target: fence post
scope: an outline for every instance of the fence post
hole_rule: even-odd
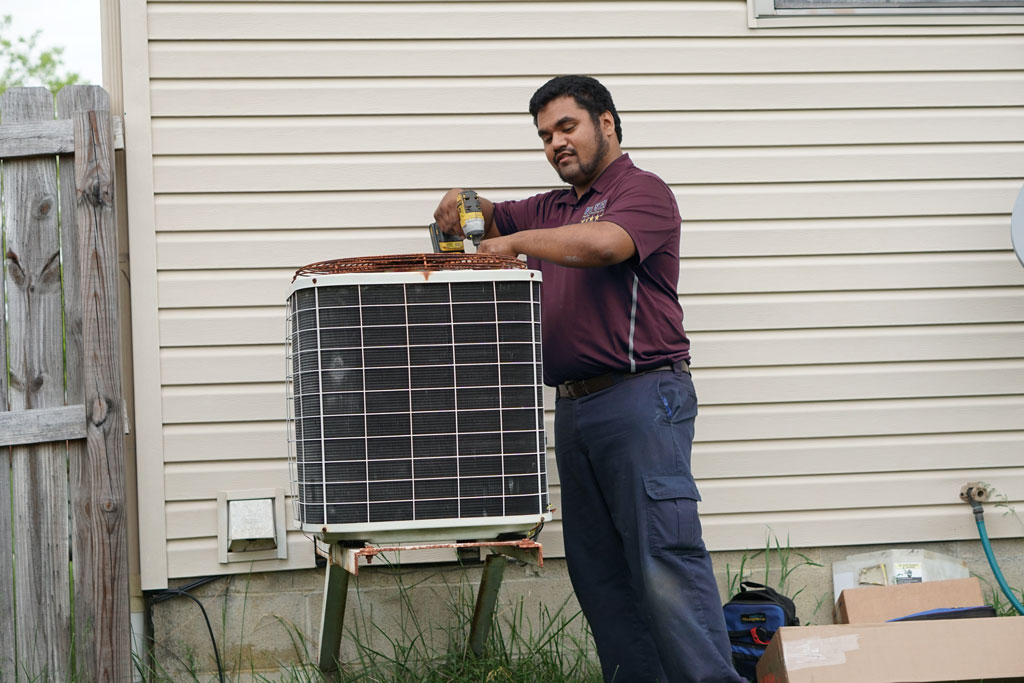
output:
[[[68,320],[68,362],[71,369],[73,340],[81,374],[73,387],[69,376],[69,401],[83,402],[86,408],[86,444],[70,461],[75,595],[76,649],[79,666],[99,681],[126,681],[131,679],[131,665],[127,531],[125,515],[125,472],[119,327],[117,226],[114,215],[114,147],[108,94],[99,86],[69,86],[61,91],[57,98],[59,118],[72,118],[75,144],[73,185],[61,195],[71,201],[62,215],[74,215],[74,235],[65,234],[65,249],[76,253],[75,275],[65,271],[67,286],[79,285],[75,317]]]
[[[9,347],[9,410],[63,407],[64,401],[60,259],[59,255],[56,157],[5,161],[3,190],[6,218],[5,280],[8,310],[8,333],[14,341]],[[11,447],[15,592],[16,664],[19,675],[47,680],[67,680],[71,656],[70,595],[68,563],[67,453],[63,441]],[[4,124],[53,120],[53,97],[47,88],[17,88],[6,91],[0,99],[0,112]]]
[[[11,447],[0,447],[0,615],[14,615],[14,584],[10,485]],[[0,681],[13,681],[15,674],[15,644],[14,619],[2,618],[0,622]],[[7,340],[5,325],[5,315],[0,310],[0,412],[8,411]],[[3,264],[4,259],[0,259],[0,301],[5,301],[5,278]]]

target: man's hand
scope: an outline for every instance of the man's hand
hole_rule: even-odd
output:
[[[458,208],[458,198],[460,193],[465,190],[462,188],[453,188],[446,193],[435,210],[433,217],[439,228],[444,232],[465,237],[460,220]],[[489,239],[498,235],[493,218],[493,205],[489,200],[478,196],[485,223],[485,232],[483,239]]]
[[[495,237],[481,241],[477,249],[477,253],[484,254],[491,254],[501,256],[518,257],[520,253],[515,244],[516,238],[520,233],[516,233],[511,235]]]
[[[460,222],[457,204],[458,197],[464,188],[453,188],[446,193],[435,210],[433,216],[435,221],[440,229],[444,232],[465,237]]]

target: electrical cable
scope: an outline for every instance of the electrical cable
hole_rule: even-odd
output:
[[[986,557],[1000,588],[1018,614],[1024,615],[1024,606],[1016,597],[1006,581],[999,567],[991,546],[983,516],[985,512],[980,502],[970,497],[969,501],[973,510],[979,534]]]
[[[185,596],[195,602],[199,607],[206,623],[211,640],[219,677],[220,683],[225,683],[224,673],[219,655],[219,651],[212,628],[212,626],[204,606],[196,597],[186,591],[220,578],[216,576],[200,578],[180,589],[164,589],[155,594],[150,600],[154,603],[161,602],[177,595]]]

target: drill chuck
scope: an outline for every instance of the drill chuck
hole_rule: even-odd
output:
[[[464,229],[465,236],[473,240],[474,247],[478,247],[485,230],[485,226],[483,218],[472,218],[467,220]]]

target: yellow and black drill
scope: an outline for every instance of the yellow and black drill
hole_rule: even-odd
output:
[[[478,247],[485,230],[485,221],[480,202],[475,190],[465,190],[459,193],[457,201],[460,223],[464,236],[472,239],[474,247]],[[435,253],[464,253],[464,237],[454,233],[448,233],[441,230],[436,223],[431,223],[428,228],[430,233],[433,247]]]

